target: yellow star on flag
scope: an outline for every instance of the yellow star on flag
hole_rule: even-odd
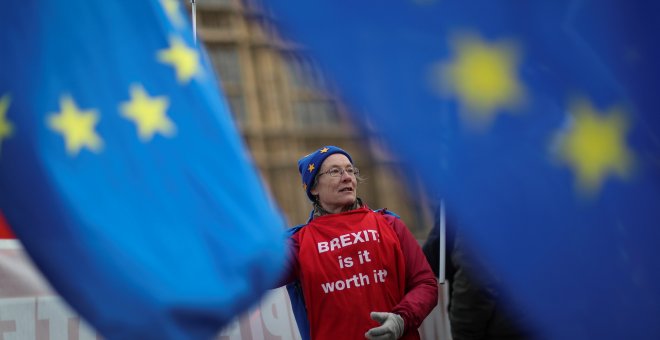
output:
[[[66,151],[69,155],[74,156],[78,154],[83,147],[87,147],[91,151],[97,152],[102,148],[103,142],[96,132],[95,127],[99,120],[99,116],[96,110],[81,111],[70,96],[63,96],[60,100],[60,104],[61,112],[52,114],[48,116],[47,121],[48,126],[53,130],[61,134],[65,140]]]
[[[183,18],[181,14],[180,7],[180,0],[161,0],[161,4],[167,15],[174,26],[178,27],[182,27],[183,23],[184,23]]]
[[[121,104],[120,109],[122,116],[132,121],[137,125],[139,137],[143,141],[150,141],[157,132],[165,136],[171,136],[175,133],[176,127],[166,115],[166,111],[169,105],[169,102],[166,96],[151,97],[147,94],[143,86],[134,84],[130,88],[131,100]]]
[[[186,83],[194,76],[200,72],[201,68],[200,66],[199,55],[195,49],[188,47],[179,37],[170,37],[169,41],[170,45],[169,48],[158,51],[157,57],[160,62],[171,65],[175,70],[178,82],[180,83]]]
[[[11,137],[13,133],[13,124],[7,119],[6,114],[8,110],[11,98],[8,93],[0,98],[0,150],[1,152],[2,140]]]
[[[625,142],[625,134],[628,127],[622,110],[612,107],[607,114],[597,112],[587,100],[579,100],[572,105],[570,110],[573,114],[573,120],[566,131],[558,135],[558,150],[560,160],[567,164],[576,174],[578,187],[582,192],[591,195],[598,192],[606,178],[611,175],[617,175],[624,178],[629,174],[633,161],[633,156]]]
[[[308,167],[308,171],[311,173],[315,168],[314,164],[310,164]]]
[[[489,126],[498,110],[509,110],[518,108],[524,101],[525,91],[518,77],[519,59],[517,50],[512,43],[502,41],[495,43],[487,43],[477,36],[469,35],[459,35],[452,45],[455,52],[454,59],[441,64],[436,69],[434,76],[439,78],[439,91],[444,95],[456,95],[463,106],[462,113],[470,125],[477,127]]]
[[[319,153],[325,153],[330,150],[326,147],[325,147],[319,151],[321,152]]]

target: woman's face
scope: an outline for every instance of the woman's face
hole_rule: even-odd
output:
[[[327,211],[331,213],[336,213],[341,212],[344,207],[348,205],[352,205],[356,199],[357,180],[355,176],[345,171],[338,177],[333,177],[326,172],[333,168],[345,169],[353,167],[348,158],[342,154],[337,153],[327,157],[323,163],[319,172],[318,182],[315,188],[310,191],[313,195],[318,195],[321,206]]]

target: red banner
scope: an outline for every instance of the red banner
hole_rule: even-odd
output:
[[[0,212],[0,239],[13,239],[16,237],[10,229],[8,224],[5,219],[1,211]]]

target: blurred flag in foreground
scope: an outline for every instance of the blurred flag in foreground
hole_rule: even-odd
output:
[[[429,190],[444,197],[448,210],[466,230],[479,255],[499,275],[508,294],[528,311],[536,329],[551,339],[660,338],[660,291],[660,103],[660,46],[657,42],[659,4],[646,1],[604,1],[564,0],[547,2],[420,0],[390,2],[370,1],[353,2],[276,0],[269,3],[285,34],[307,46],[334,79],[364,126],[373,127],[388,143],[389,148],[421,176]]]
[[[0,71],[0,207],[11,227],[54,288],[105,337],[139,339],[208,338],[257,299],[276,279],[283,261],[282,218],[264,188],[232,122],[225,100],[219,96],[217,82],[200,48],[196,48],[180,1],[26,1],[5,3],[0,14]]]

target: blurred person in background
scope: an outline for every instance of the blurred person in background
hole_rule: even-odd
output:
[[[437,282],[419,245],[404,223],[394,214],[385,210],[372,211],[357,195],[357,185],[361,179],[350,155],[339,147],[325,146],[300,159],[298,165],[305,191],[313,206],[309,222],[289,230],[291,255],[287,274],[281,283],[287,285],[300,332],[303,339],[412,339],[420,339],[418,328],[437,303]]]
[[[444,236],[439,225],[444,222],[440,215],[440,211],[436,207],[433,227],[423,247],[423,251],[435,275],[443,282],[446,278],[449,282],[448,293],[449,297],[448,310],[452,340],[519,340],[532,338],[529,331],[524,328],[526,324],[520,311],[515,309],[511,303],[503,304],[508,301],[497,287],[500,283],[496,274],[489,270],[470,251],[464,236],[451,217],[447,217]],[[440,263],[440,251],[445,251],[445,263]],[[444,237],[445,246],[443,250],[439,245]],[[442,265],[444,270],[439,269]]]

